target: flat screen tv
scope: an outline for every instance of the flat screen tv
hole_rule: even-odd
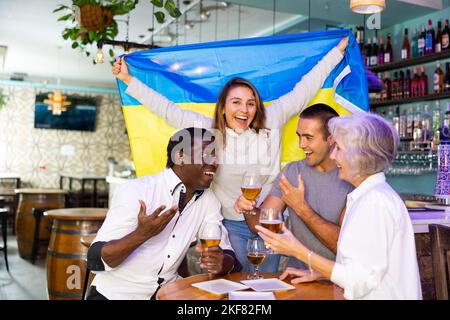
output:
[[[48,110],[48,104],[44,103],[43,101],[48,98],[48,92],[36,95],[34,128],[51,129],[78,130],[81,131],[95,131],[96,113],[97,99],[90,97],[83,97],[74,95],[72,96],[67,96],[67,100],[71,102],[71,104],[66,111],[62,112],[61,115],[53,115],[51,110]]]

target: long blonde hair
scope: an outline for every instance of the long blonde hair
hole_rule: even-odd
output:
[[[226,83],[221,92],[217,101],[215,111],[213,123],[213,128],[218,130],[222,134],[222,138],[223,148],[226,144],[226,131],[225,133],[226,125],[225,111],[226,99],[230,90],[237,87],[246,87],[250,89],[253,93],[255,97],[256,103],[256,113],[254,118],[250,125],[250,128],[254,129],[258,134],[260,129],[265,129],[265,122],[266,118],[264,105],[262,100],[257,89],[252,83],[245,79],[236,77],[232,79]]]

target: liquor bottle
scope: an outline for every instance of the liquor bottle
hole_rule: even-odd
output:
[[[413,138],[414,126],[414,113],[413,106],[411,105],[408,112],[406,116],[407,128],[407,135],[406,135],[408,139],[412,139]]]
[[[422,128],[423,134],[422,141],[426,142],[430,142],[432,139],[433,128],[432,127],[432,118],[429,110],[429,106],[427,103],[424,107],[424,112],[422,116]]]
[[[411,97],[411,78],[410,71],[408,68],[406,71],[406,75],[404,85],[404,97],[407,98]]]
[[[419,56],[424,56],[425,54],[425,44],[426,36],[425,27],[426,26],[422,25],[422,30],[419,36],[418,41],[418,52]]]
[[[444,84],[444,92],[449,92],[450,90],[450,64],[448,61],[446,64],[446,68]]]
[[[441,21],[438,21],[438,25],[436,33],[435,44],[435,51],[436,53],[440,53],[442,50],[441,42],[442,38],[442,26]]]
[[[366,54],[364,44],[364,29],[360,27],[357,27],[356,30],[356,38],[364,63],[366,62]]]
[[[400,96],[398,94],[399,92],[399,84],[398,73],[396,70],[394,73],[394,77],[392,81],[392,99],[396,99]]]
[[[422,119],[422,114],[420,110],[420,106],[421,105],[417,104],[415,113],[414,114],[414,122],[413,135],[413,139],[415,142],[419,142],[422,141],[423,136]]]
[[[413,57],[417,57],[419,56],[418,51],[418,41],[419,37],[417,28],[415,28],[414,31],[413,36],[411,42],[411,56]]]
[[[445,76],[441,68],[440,67],[440,63],[438,60],[436,63],[436,68],[434,72],[433,83],[434,94],[435,93],[442,93],[443,91]]]
[[[401,70],[399,73],[398,90],[398,97],[399,99],[404,98],[405,85],[405,81],[404,72]]]
[[[377,38],[375,37],[373,37],[372,42],[371,60],[371,66],[376,66],[378,63],[378,51]]]
[[[401,54],[401,58],[402,60],[409,59],[410,57],[410,45],[408,35],[408,30],[406,27],[405,30],[402,47]]]
[[[432,125],[433,133],[432,150],[437,152],[437,147],[440,143],[440,137],[441,117],[439,101],[435,101],[435,107],[433,113],[433,121]]]
[[[413,70],[413,78],[411,84],[411,93],[412,97],[416,97],[419,96],[419,90],[420,80],[417,67],[414,67]]]
[[[428,78],[426,74],[425,73],[425,69],[423,65],[421,67],[421,72],[419,84],[419,95],[422,96],[428,95]]]
[[[428,21],[428,29],[426,34],[426,38],[425,47],[426,54],[432,54],[434,51],[435,31],[432,25],[432,21],[430,18]]]
[[[383,81],[385,90],[385,100],[392,100],[392,81],[391,81],[389,72],[385,72]]]
[[[372,46],[371,42],[371,38],[369,36],[368,41],[366,48],[366,66],[370,67],[371,65]]]
[[[387,40],[386,48],[385,50],[384,63],[388,63],[393,62],[393,51],[391,39],[391,35],[389,34],[388,33]]]
[[[397,132],[397,133],[400,137],[400,121],[399,110],[399,106],[397,105],[396,109],[395,107],[395,112],[392,117],[392,123],[394,127]]]
[[[404,108],[401,113],[400,116],[400,133],[399,135],[401,139],[403,139],[407,138],[407,131],[408,133],[407,126],[407,110]]]
[[[450,142],[450,102],[448,102],[447,107],[447,111],[445,112],[444,117],[443,123],[440,130],[440,137],[441,141],[444,141],[448,143]]]
[[[380,37],[380,42],[378,56],[378,64],[382,65],[383,64],[385,63],[384,59],[385,55],[384,42],[383,37]]]
[[[450,46],[449,45],[450,30],[449,27],[449,21],[447,18],[445,21],[445,26],[442,32],[441,41],[441,48],[444,52],[444,50],[448,50]]]

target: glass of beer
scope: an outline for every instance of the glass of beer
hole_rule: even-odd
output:
[[[280,233],[282,229],[283,221],[283,216],[282,212],[278,209],[274,208],[261,208],[260,211],[260,216],[259,221],[261,226],[275,233]],[[273,251],[268,248],[268,253],[274,253]]]
[[[256,200],[262,189],[262,181],[261,176],[258,171],[249,171],[244,174],[242,182],[241,189],[243,195],[247,200],[252,201]],[[257,214],[253,211],[248,211],[250,212],[245,212],[243,213],[253,214]]]
[[[200,241],[202,248],[206,248],[215,246],[219,246],[221,239],[222,232],[220,224],[208,222],[203,225],[200,231],[199,238],[200,236]],[[212,274],[210,273],[209,272],[209,276],[210,280],[212,278]]]
[[[262,239],[256,238],[258,239],[248,239],[247,246],[247,257],[249,261],[254,267],[254,273],[247,276],[247,279],[253,279],[251,280],[262,279],[264,278],[259,274],[259,267],[265,259],[266,255],[266,248]]]

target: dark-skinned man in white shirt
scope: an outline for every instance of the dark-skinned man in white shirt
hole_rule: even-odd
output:
[[[216,223],[223,229],[220,245],[204,249],[196,248],[201,254],[201,267],[214,274],[225,274],[233,270],[237,271],[240,267],[235,261],[234,252],[229,242],[227,233],[221,222],[220,203],[209,188],[217,168],[214,147],[214,137],[207,129],[193,128],[185,128],[172,135],[167,148],[167,168],[158,174],[145,176],[127,183],[116,192],[104,223],[100,229],[88,253],[88,265],[91,270],[97,270],[88,298],[93,300],[114,299],[155,299],[158,289],[166,283],[179,279],[177,271],[185,257],[191,243],[197,240],[199,231],[206,223]]]

